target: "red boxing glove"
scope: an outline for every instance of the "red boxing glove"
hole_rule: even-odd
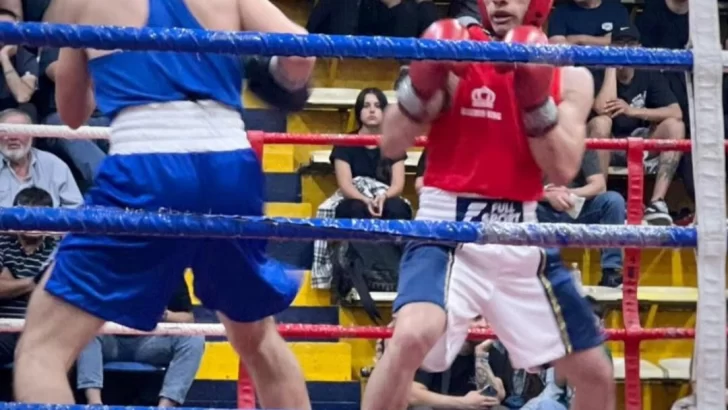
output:
[[[447,84],[450,72],[462,72],[462,63],[450,61],[415,61],[410,64],[408,77],[401,82],[397,90],[398,103],[403,112],[417,122],[430,122],[441,112],[445,105],[446,96],[444,90]],[[442,40],[466,40],[470,38],[467,28],[461,25],[456,19],[444,19],[434,23],[422,33],[422,38]]]
[[[541,137],[558,123],[558,109],[551,96],[552,82],[556,67],[542,64],[517,64],[514,69],[514,84],[516,97],[523,114],[523,120],[526,132],[530,137]],[[548,44],[548,39],[541,29],[533,26],[520,26],[513,29],[505,36],[504,41],[508,43],[535,44]]]

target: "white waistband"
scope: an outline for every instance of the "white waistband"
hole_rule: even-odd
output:
[[[419,206],[416,218],[418,220],[434,220],[455,221],[458,212],[457,208],[458,198],[483,199],[488,199],[481,196],[466,194],[456,194],[432,187],[424,187],[420,190],[419,199]],[[522,202],[523,218],[523,222],[537,222],[536,212],[537,202],[530,201],[528,202]],[[502,199],[493,199],[494,202],[512,202],[519,203],[519,201],[510,201]],[[471,212],[469,209],[465,216],[468,217]],[[508,218],[503,218],[502,221],[508,221]],[[486,217],[482,221],[487,222]]]
[[[218,152],[251,148],[240,113],[229,107],[213,101],[176,101],[165,103],[157,103],[125,109],[117,115],[111,125],[111,145],[110,154],[165,153]]]

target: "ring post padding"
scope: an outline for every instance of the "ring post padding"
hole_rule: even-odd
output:
[[[697,379],[697,409],[726,409],[725,387],[726,383],[726,296],[726,230],[725,153],[724,149],[722,95],[723,67],[718,16],[718,4],[713,0],[689,0],[689,18],[690,36],[694,56],[693,79],[693,115],[695,127],[692,131],[694,162],[699,165],[695,170],[697,227],[699,238],[697,250],[698,282],[697,320],[696,325]]]

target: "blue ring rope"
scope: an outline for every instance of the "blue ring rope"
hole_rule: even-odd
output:
[[[623,225],[533,224],[488,223],[484,224],[468,222],[322,219],[303,219],[203,215],[164,212],[125,211],[107,208],[93,207],[76,209],[12,207],[0,210],[0,232],[68,232],[86,234],[187,237],[192,238],[247,238],[285,240],[335,240],[382,241],[400,243],[412,240],[437,243],[476,243],[541,246],[546,247],[619,247],[668,248],[697,247],[697,236],[695,228],[667,227],[647,227]]]
[[[311,35],[300,35],[248,32],[230,32],[184,29],[137,28],[102,26],[87,26],[31,23],[0,23],[0,43],[39,47],[44,46],[81,48],[169,51],[184,52],[202,52],[244,55],[270,55],[392,59],[481,61],[486,62],[520,62],[547,63],[555,65],[614,66],[631,66],[640,68],[691,71],[693,64],[692,51],[639,48],[596,47],[561,45],[541,46],[507,45],[501,42],[461,42],[382,37]]]

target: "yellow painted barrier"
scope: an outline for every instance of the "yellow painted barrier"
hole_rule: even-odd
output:
[[[292,203],[270,202],[266,204],[265,210],[266,216],[273,217],[298,218],[310,218],[312,215],[312,206],[308,203]]]
[[[330,382],[351,381],[351,346],[343,342],[328,343],[322,342],[288,343],[301,366],[306,381]],[[221,381],[238,379],[238,370],[239,360],[236,353],[228,342],[208,342],[200,367],[196,375],[197,380],[212,380]]]
[[[294,153],[295,149],[294,145],[288,144],[267,144],[263,151],[263,170],[267,173],[291,173],[296,172],[297,168]]]

